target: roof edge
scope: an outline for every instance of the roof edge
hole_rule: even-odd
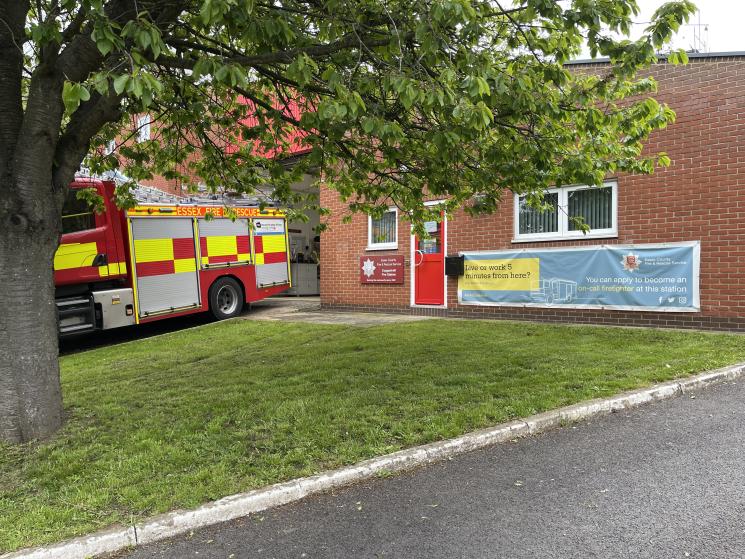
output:
[[[723,52],[718,52],[706,53],[692,52],[686,53],[689,59],[710,59],[722,58],[745,57],[745,51],[727,51]],[[581,59],[569,61],[564,64],[566,66],[600,64],[610,64],[610,58],[596,58],[594,59]],[[656,54],[659,61],[667,60],[668,54]]]

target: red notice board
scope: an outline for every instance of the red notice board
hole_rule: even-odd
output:
[[[360,257],[359,267],[360,281],[363,284],[404,284],[404,257],[401,255],[367,255]]]

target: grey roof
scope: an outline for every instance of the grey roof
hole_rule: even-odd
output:
[[[689,59],[705,59],[722,58],[745,57],[745,51],[732,51],[728,52],[716,52],[710,53],[688,52],[687,55]],[[594,59],[584,59],[574,60],[564,63],[568,66],[573,65],[598,64],[606,64],[610,63],[610,59],[606,58],[596,58]],[[663,60],[667,60],[667,54],[657,54],[658,59]]]

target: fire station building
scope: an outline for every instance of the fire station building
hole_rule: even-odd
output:
[[[321,234],[321,304],[325,309],[383,311],[442,316],[710,329],[745,330],[745,53],[691,54],[688,66],[675,66],[662,61],[648,70],[660,85],[656,99],[670,105],[677,113],[676,123],[652,135],[647,147],[651,152],[667,152],[673,164],[648,176],[632,175],[608,176],[603,187],[574,186],[547,191],[546,199],[557,211],[537,213],[518,196],[506,194],[497,213],[473,218],[462,212],[425,225],[429,237],[418,239],[394,206],[379,220],[356,214],[351,223],[341,223],[346,208],[336,192],[321,187],[320,204],[331,210],[326,231]],[[607,71],[606,62],[574,62],[580,71]],[[592,230],[587,234],[578,231],[567,215],[583,215]]]

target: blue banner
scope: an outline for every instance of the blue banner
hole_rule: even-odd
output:
[[[459,303],[467,305],[517,306],[576,308],[604,308],[624,310],[694,312],[700,311],[699,285],[700,243],[696,242],[640,245],[610,245],[553,249],[532,249],[486,252],[464,252],[465,274],[459,278],[458,291]]]

